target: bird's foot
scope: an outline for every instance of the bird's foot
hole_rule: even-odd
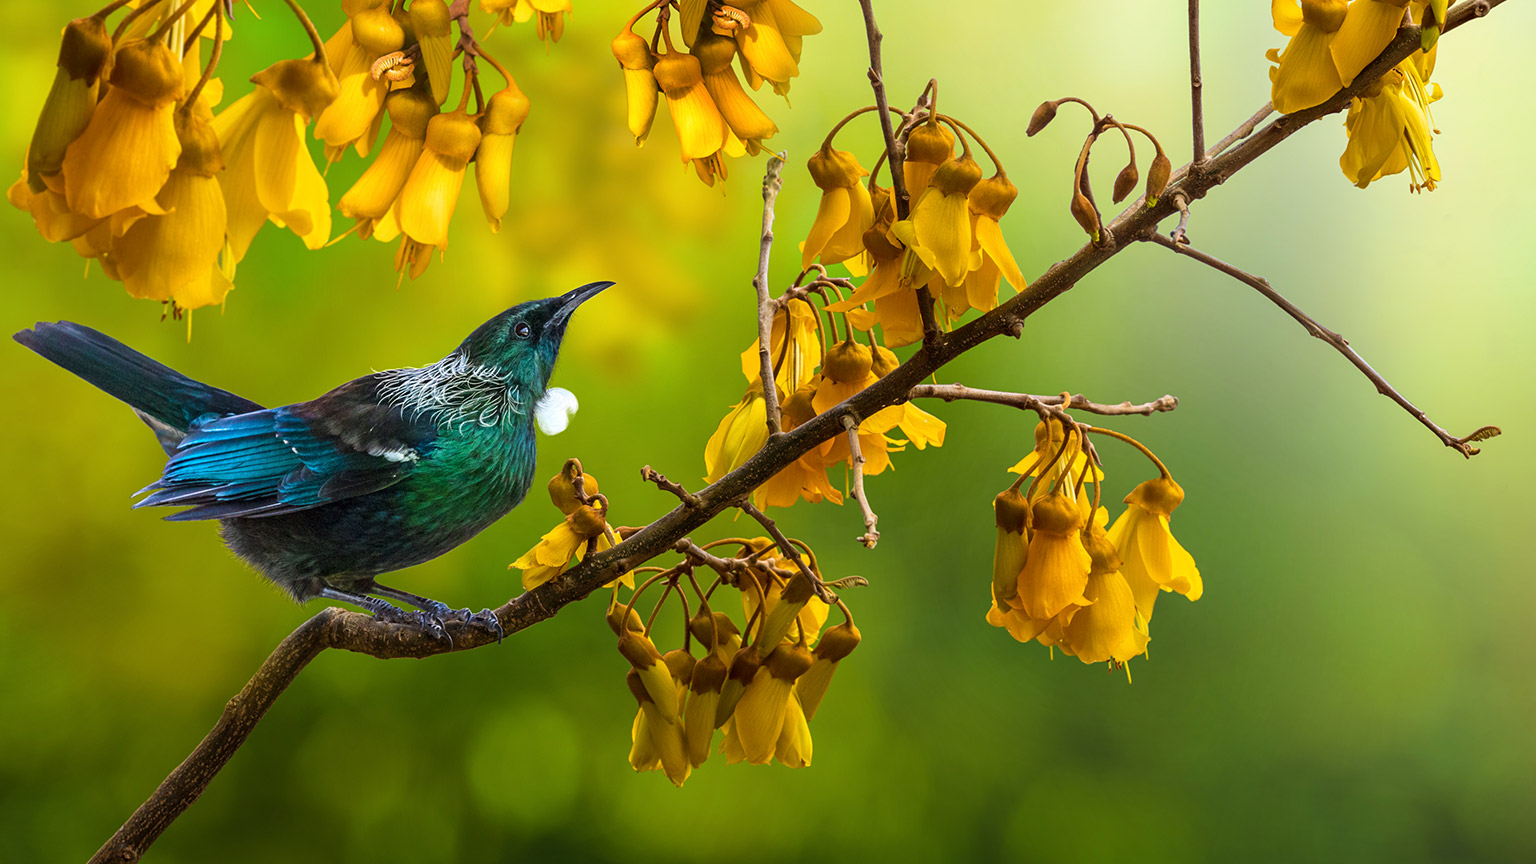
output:
[[[435,638],[449,639],[443,619],[433,611],[407,611],[385,601],[377,598],[326,587],[321,592],[320,596],[324,598],[348,603],[366,610],[371,613],[375,619],[386,623],[397,624],[414,627]]]
[[[375,583],[370,592],[401,601],[417,607],[422,610],[420,614],[433,616],[441,626],[445,622],[461,623],[467,626],[477,627],[495,636],[498,644],[504,639],[504,631],[496,615],[490,609],[483,609],[477,613],[467,608],[453,609],[444,603],[422,596],[380,585]]]

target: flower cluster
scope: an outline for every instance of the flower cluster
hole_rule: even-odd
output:
[[[1051,416],[1037,424],[1033,451],[1011,469],[1021,477],[994,500],[996,532],[991,606],[985,619],[993,626],[1004,628],[1019,642],[1037,641],[1089,664],[1105,662],[1121,666],[1146,651],[1153,608],[1160,592],[1176,592],[1196,601],[1204,590],[1194,559],[1171,534],[1168,521],[1185,494],[1150,451],[1125,436]],[[1093,447],[1083,436],[1089,430],[1131,443],[1155,461],[1162,475],[1139,485],[1125,498],[1126,509],[1110,527],[1107,509],[1099,506],[1099,492],[1104,476]],[[1089,483],[1094,487],[1091,498],[1085,491]]]
[[[1273,107],[1284,115],[1322,104],[1353,81],[1387,47],[1405,22],[1425,21],[1421,51],[1398,64],[1351,101],[1345,124],[1349,142],[1340,161],[1344,175],[1361,188],[1381,177],[1409,170],[1411,191],[1433,190],[1441,175],[1432,147],[1433,120],[1429,105],[1441,97],[1440,86],[1427,84],[1434,65],[1439,25],[1445,20],[1446,0],[1272,0],[1274,28],[1291,39],[1283,51],[1270,49]]]
[[[730,538],[690,552],[688,563],[656,573],[621,603],[616,588],[606,618],[618,638],[618,650],[631,666],[626,681],[639,706],[631,730],[630,765],[637,771],[661,770],[678,787],[716,750],[729,764],[778,762],[793,769],[810,765],[813,756],[809,722],[814,718],[839,663],[857,647],[861,638],[843,602],[837,601],[845,621],[826,628],[830,606],[818,597],[811,578],[821,579],[812,552],[797,541],[794,557],[783,555],[768,538]],[[657,615],[674,592],[684,613],[681,647],[662,653],[654,642]],[[726,612],[711,608],[710,601],[722,587],[738,590],[744,624],[740,627]],[[647,590],[657,584],[665,586],[648,619],[642,619],[635,606]],[[695,564],[715,569],[714,583],[705,590],[693,574]],[[720,559],[707,550],[737,546],[741,557]],[[689,614],[689,588],[699,604],[697,613]],[[717,751],[713,743],[716,729],[724,733]]]
[[[174,313],[223,302],[256,235],[267,222],[292,231],[312,250],[331,241],[330,191],[308,152],[305,129],[311,122],[330,163],[352,150],[373,162],[339,203],[361,237],[400,242],[395,267],[416,277],[448,243],[448,226],[471,160],[485,216],[495,232],[509,207],[510,163],[515,138],[528,114],[529,102],[506,71],[463,31],[456,48],[465,53],[462,94],[455,109],[443,113],[453,76],[452,17],[444,0],[347,0],[347,21],[325,42],[299,6],[291,6],[313,44],[310,56],[279,61],[252,77],[253,90],[216,113],[224,88],[215,76],[229,32],[224,0],[121,0],[66,26],[56,76],[29,147],[21,178],[7,192],[10,203],[29,212],[40,234],[50,242],[69,241],[134,296],[164,301]],[[505,88],[484,99],[477,75],[480,59],[492,65],[506,80]],[[110,33],[109,16],[129,9]],[[201,59],[204,39],[213,44],[206,63]]]
[[[774,386],[782,408],[783,429],[791,431],[872,384],[898,366],[894,352],[876,343],[871,332],[867,345],[854,339],[856,315],[845,314],[845,338],[824,349],[818,315],[808,293],[797,293],[778,306],[770,336],[770,352],[774,359]],[[819,444],[753,491],[753,502],[759,506],[787,507],[798,501],[843,503],[844,495],[828,476],[828,469],[842,464],[868,475],[877,475],[892,467],[890,453],[903,451],[909,442],[918,449],[944,444],[945,422],[907,402],[877,411],[856,426],[862,462],[857,465],[847,436],[838,436]],[[766,444],[768,431],[758,343],[754,342],[741,356],[742,370],[750,385],[740,402],[729,411],[705,446],[706,481],[714,482],[745,462]],[[905,438],[891,437],[898,430]]]
[[[525,23],[531,20],[535,23],[537,38],[542,41],[558,42],[564,33],[565,20],[572,12],[572,0],[480,0],[480,7],[483,12],[497,15],[499,24]]]
[[[803,37],[821,32],[820,21],[790,0],[737,0],[736,5],[721,5],[699,0],[684,0],[675,4],[662,0],[646,6],[630,20],[611,45],[625,78],[629,128],[639,146],[648,136],[662,96],[665,100],[677,134],[683,163],[692,163],[699,178],[709,186],[729,175],[725,158],[760,153],[762,141],[776,134],[778,128],[747,93],[731,64],[737,59],[750,87],[756,92],[767,82],[780,96],[787,96],[792,78],[797,77]],[[633,30],[641,17],[657,11],[655,31],[649,42]],[[674,4],[678,10],[681,50],[674,45],[670,24]]]

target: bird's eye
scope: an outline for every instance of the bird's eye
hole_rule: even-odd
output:
[[[515,323],[512,329],[515,336],[520,339],[527,339],[531,336],[532,330],[531,326],[526,322],[520,322]]]

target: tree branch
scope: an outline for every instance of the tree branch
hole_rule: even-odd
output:
[[[801,573],[811,584],[819,597],[830,604],[835,600],[826,587],[822,579],[808,567],[797,548],[791,543],[775,522],[752,503],[749,497],[745,497],[735,504],[740,509],[759,522],[772,539],[782,555],[793,560]]]
[[[782,433],[782,421],[770,345],[773,319],[777,308],[770,295],[769,282],[769,269],[773,238],[774,206],[782,184],[781,174],[787,154],[782,152],[768,156],[762,187],[763,207],[761,236],[758,265],[753,281],[757,297],[757,323],[761,382],[765,403],[768,433],[771,437]],[[786,320],[785,339],[789,339],[789,328]]]
[[[1206,159],[1202,94],[1201,58],[1199,26],[1199,0],[1188,0],[1188,34],[1190,61],[1190,89],[1191,93],[1193,170],[1197,171],[1203,168]]]
[[[494,611],[508,636],[542,621],[638,565],[673,548],[677,542],[744,497],[813,447],[843,432],[842,415],[865,416],[909,398],[923,381],[956,357],[997,336],[1016,335],[1029,315],[1071,288],[1134,240],[1151,239],[1159,222],[1176,212],[1173,192],[1180,191],[1192,203],[1306,125],[1346,107],[1350,99],[1419,47],[1419,27],[1404,27],[1384,51],[1354,82],[1323,105],[1279,118],[1254,134],[1227,136],[1238,143],[1210,159],[1206,170],[1192,176],[1180,170],[1154,206],[1138,200],[1121,212],[1109,226],[1118,242],[1086,246],[1049,268],[1019,294],[944,337],[928,341],[905,362],[872,385],[789,432],[770,437],[764,447],[741,466],[696,494],[697,506],[680,505],[611,548],[589,556],[551,582],[509,600]],[[446,622],[451,644],[410,627],[388,624],[358,613],[327,608],[305,623],[286,639],[233,701],[210,733],[96,855],[93,861],[136,862],[160,833],[191,804],[242,743],[268,707],[311,658],[327,647],[383,658],[421,657],[482,647],[498,640],[489,630],[453,621]],[[1448,33],[1506,0],[1479,0],[1452,8],[1441,34]],[[861,0],[875,45],[879,42],[867,0]]]
[[[1190,246],[1160,234],[1153,234],[1153,242],[1200,262],[1254,288],[1303,326],[1309,334],[1329,344],[1345,357],[1374,384],[1378,392],[1394,401],[1433,433],[1445,444],[1468,458],[1480,452],[1480,448],[1470,446],[1471,442],[1485,440],[1501,433],[1497,426],[1482,426],[1468,436],[1457,438],[1437,424],[1399,392],[1336,332],[1320,324],[1274,289],[1267,281]]]
[[[912,203],[903,177],[904,152],[900,147],[891,122],[888,98],[884,83],[881,56],[881,45],[883,38],[875,19],[871,0],[860,0],[865,24],[870,62],[868,75],[876,100],[877,112],[880,117],[892,185],[892,199],[898,219],[907,219]],[[942,340],[943,336],[936,319],[932,294],[925,285],[915,289],[923,328],[924,345],[933,345]]]
[[[1154,413],[1170,412],[1178,407],[1178,399],[1170,394],[1149,402],[1136,404],[1126,401],[1116,404],[1093,403],[1081,394],[1072,395],[1065,405],[1062,396],[1044,396],[973,388],[957,383],[950,385],[917,385],[910,390],[910,398],[937,398],[949,402],[959,400],[978,401],[1015,407],[1036,412],[1042,407],[1059,407],[1107,416],[1142,415],[1149,416]]]
[[[860,504],[866,529],[865,533],[856,539],[867,548],[874,549],[880,537],[878,529],[878,518],[868,500],[865,488],[864,467],[866,460],[862,452],[858,434],[858,424],[851,415],[844,414],[841,419],[845,428],[850,450],[852,465],[852,489],[851,494]]]

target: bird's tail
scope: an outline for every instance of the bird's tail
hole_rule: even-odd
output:
[[[133,407],[156,432],[164,445],[168,434],[178,439],[194,419],[207,413],[236,414],[262,410],[262,406],[226,391],[195,381],[95,330],[72,322],[63,321],[56,323],[38,323],[34,329],[17,332],[13,337],[16,341]]]

